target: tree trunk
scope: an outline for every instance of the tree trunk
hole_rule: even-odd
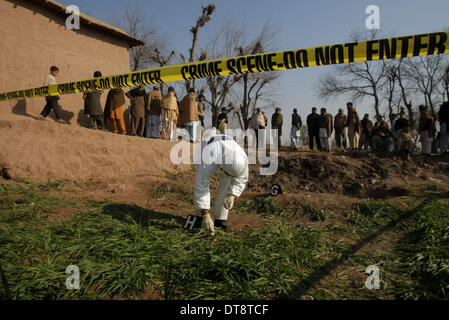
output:
[[[377,95],[377,93],[378,92],[374,91],[374,98],[375,102],[374,107],[375,107],[376,117],[380,116],[379,105],[379,99]]]
[[[249,76],[245,75],[243,77],[244,88],[243,97],[243,104],[241,110],[242,115],[243,119],[244,128],[245,130],[248,129],[248,85],[248,77]]]

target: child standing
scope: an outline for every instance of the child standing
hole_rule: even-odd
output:
[[[60,123],[66,123],[65,121],[61,119],[61,108],[58,100],[60,99],[59,95],[55,96],[47,96],[46,99],[46,104],[40,115],[40,120],[45,120],[48,115],[51,112],[52,108],[54,112],[56,117],[56,121]],[[59,68],[56,66],[52,66],[50,69],[50,73],[48,74],[46,79],[44,83],[44,86],[53,85],[53,84],[57,84],[55,77],[59,74]]]

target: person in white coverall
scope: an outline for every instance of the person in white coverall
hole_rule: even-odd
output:
[[[231,137],[224,135],[215,135],[215,134],[201,143],[202,157],[201,164],[196,165],[196,179],[194,191],[194,202],[197,215],[202,215],[203,219],[202,228],[204,228],[213,234],[215,233],[215,227],[228,228],[227,220],[229,211],[233,206],[235,198],[239,197],[245,188],[248,178],[248,158],[245,152]],[[218,191],[217,198],[214,204],[213,214],[215,219],[215,224],[209,214],[210,206],[210,180],[215,173],[220,174],[220,181]]]

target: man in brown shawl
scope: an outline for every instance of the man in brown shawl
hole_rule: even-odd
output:
[[[347,144],[346,133],[345,125],[347,121],[347,115],[344,114],[343,109],[340,108],[337,115],[335,115],[334,120],[335,138],[337,147],[341,149],[341,148],[345,149],[347,148]]]
[[[104,119],[110,119],[112,124],[114,134],[115,133],[119,133],[119,129],[121,134],[126,134],[126,130],[123,113],[124,112],[123,107],[125,103],[125,94],[122,88],[116,88],[112,89],[108,92],[107,100],[105,106],[104,115]]]
[[[179,118],[178,122],[181,126],[185,127],[190,136],[190,142],[196,142],[197,138],[197,130],[199,121],[198,114],[197,102],[195,96],[195,88],[190,88],[188,93],[181,101],[179,107]]]
[[[173,139],[174,130],[175,130],[179,114],[178,107],[177,99],[175,95],[174,88],[169,86],[167,95],[164,96],[162,102],[162,124],[163,122],[162,131],[162,138],[170,140]]]
[[[143,84],[138,87],[133,89],[126,93],[126,95],[131,101],[131,130],[130,135],[135,137],[136,133],[139,137],[143,137],[145,126],[145,109],[148,104],[148,96],[145,90],[145,86]]]

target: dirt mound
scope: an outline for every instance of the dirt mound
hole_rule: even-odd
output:
[[[426,159],[419,156],[408,161],[400,159],[386,158],[379,158],[362,152],[356,155],[344,155],[303,152],[297,153],[280,153],[278,172],[272,176],[258,176],[259,165],[251,167],[250,184],[250,190],[260,192],[268,192],[273,184],[279,184],[284,192],[293,193],[300,191],[307,192],[341,194],[361,198],[382,198],[408,195],[408,186],[429,182],[438,182],[448,185],[447,179],[449,175],[449,159],[441,158]]]
[[[169,156],[171,147],[177,142],[162,140],[147,139],[116,134],[84,128],[76,124],[70,125],[60,124],[50,119],[44,121],[28,120],[0,120],[0,170],[4,176],[8,175],[18,178],[23,178],[38,182],[62,179],[77,181],[104,181],[113,182],[136,176],[165,176],[165,170],[173,170],[174,166],[171,162]]]
[[[129,191],[131,185],[137,186],[140,180],[168,178],[186,186],[193,186],[194,174],[190,165],[174,166],[170,160],[170,150],[178,142],[133,137],[88,129],[75,124],[69,125],[60,124],[50,119],[42,121],[32,119],[20,120],[0,120],[0,176],[6,179],[22,178],[38,182],[61,179],[86,183],[95,189],[120,192],[123,183]],[[294,194],[301,193],[325,193],[333,195],[337,194],[359,198],[369,197],[378,199],[408,195],[412,186],[434,184],[448,187],[449,165],[449,157],[438,157],[426,158],[418,156],[408,161],[390,158],[378,158],[362,152],[354,154],[330,153],[302,152],[279,152],[278,172],[272,176],[260,176],[259,171],[260,165],[250,165],[249,191],[268,195],[272,184],[279,184],[285,193]],[[189,172],[180,176],[168,173]],[[218,182],[215,178],[211,184],[214,188]]]

